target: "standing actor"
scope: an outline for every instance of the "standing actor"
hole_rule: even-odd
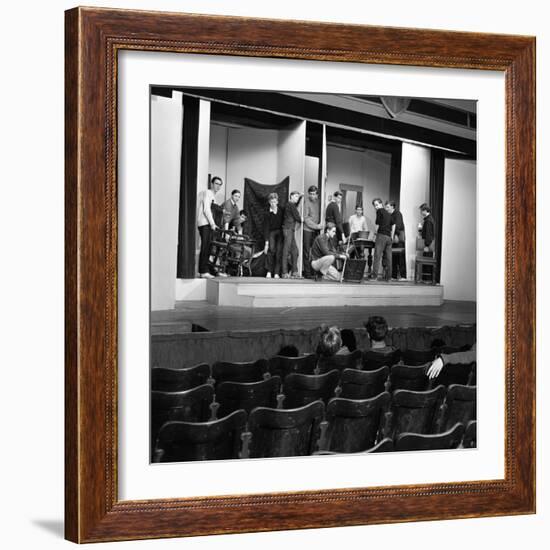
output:
[[[330,222],[335,224],[336,229],[336,234],[337,242],[346,242],[346,238],[344,234],[343,226],[342,199],[344,194],[340,191],[336,191],[333,195],[333,201],[328,204],[325,214],[325,221],[326,223]]]
[[[228,230],[231,225],[238,232],[240,225],[240,221],[239,208],[238,203],[241,197],[241,194],[239,190],[233,190],[230,198],[226,200],[223,204],[223,217],[224,229]]]
[[[340,281],[340,274],[333,265],[334,261],[338,257],[345,259],[347,255],[338,253],[334,245],[334,240],[336,233],[336,226],[331,222],[327,222],[324,233],[315,238],[311,251],[311,266],[315,272],[321,272],[324,280],[336,281]]]
[[[311,266],[311,257],[310,259],[311,248],[315,239],[323,228],[320,222],[320,206],[318,198],[318,191],[316,186],[310,186],[308,189],[308,195],[304,205],[303,249],[303,273],[304,277],[309,278],[313,277]]]
[[[374,254],[374,260],[373,271],[371,277],[373,279],[377,279],[379,274],[382,257],[385,258],[386,273],[384,277],[386,281],[391,281],[392,263],[392,226],[391,215],[386,211],[380,198],[375,198],[372,203],[376,211],[376,217],[375,221],[376,229],[376,234]]]
[[[406,279],[406,265],[405,242],[405,228],[402,214],[396,207],[396,203],[393,201],[386,201],[385,206],[386,210],[391,214],[391,222],[394,227],[393,242],[394,247],[402,248],[402,251],[397,254],[396,261],[392,267],[392,277],[399,280]]]
[[[431,213],[431,209],[428,204],[425,203],[420,206],[420,212],[423,219],[420,225],[421,236],[424,241],[424,254],[427,256],[433,256],[435,241],[434,243],[435,235],[435,223]]]
[[[278,204],[278,197],[277,193],[270,193],[268,197],[269,209],[264,220],[264,252],[267,257],[267,272],[266,277],[271,279],[272,275],[276,278],[280,277],[283,240],[282,226],[283,220],[283,211]]]
[[[355,214],[349,217],[349,221],[350,231],[350,236],[352,239],[355,238],[360,231],[368,231],[368,227],[366,219],[363,213],[363,207],[359,205],[355,207]],[[357,256],[359,258],[363,258],[364,254],[364,244],[355,244]]]
[[[211,179],[211,188],[199,193],[198,201],[197,222],[201,241],[199,259],[199,276],[202,278],[214,278],[209,269],[209,249],[213,231],[218,228],[213,218],[212,206],[216,195],[224,184],[220,177],[216,176]]]
[[[289,278],[289,256],[290,258],[292,278],[298,278],[298,269],[297,264],[299,253],[295,238],[296,224],[301,224],[302,220],[298,208],[303,195],[297,191],[291,191],[288,202],[285,207],[282,226],[283,236],[282,269],[282,274],[283,278]]]

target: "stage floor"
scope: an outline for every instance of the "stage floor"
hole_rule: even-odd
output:
[[[228,306],[219,306],[203,301],[184,301],[177,302],[175,310],[151,312],[151,326],[152,334],[171,334],[191,331],[191,324],[196,324],[210,331],[247,330],[265,330],[282,328],[293,329],[308,329],[316,327],[322,323],[333,324],[343,328],[360,328],[370,315],[381,315],[386,318],[390,327],[438,327],[446,325],[472,324],[476,322],[476,302],[446,301],[440,306],[355,306],[255,308]]]

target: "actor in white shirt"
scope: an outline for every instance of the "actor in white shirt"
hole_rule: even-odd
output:
[[[211,181],[212,188],[199,193],[198,202],[197,221],[201,242],[199,258],[199,276],[202,278],[213,278],[213,276],[209,271],[208,263],[210,244],[212,237],[212,233],[217,227],[212,212],[212,203],[214,202],[216,193],[221,189],[223,182],[219,176],[214,176]]]

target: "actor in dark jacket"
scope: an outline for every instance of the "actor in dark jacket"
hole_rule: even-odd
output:
[[[377,228],[374,253],[374,259],[371,278],[376,279],[379,273],[382,277],[381,269],[382,257],[385,258],[384,266],[386,271],[385,280],[390,282],[392,270],[392,222],[390,213],[385,210],[382,200],[379,197],[371,201],[376,211],[376,217],[375,224]]]
[[[337,242],[346,241],[343,228],[343,224],[342,201],[343,193],[337,190],[333,195],[334,200],[328,204],[325,214],[325,223],[331,222],[335,225]]]
[[[292,278],[298,278],[298,271],[297,262],[299,253],[295,238],[296,224],[301,224],[302,220],[298,208],[302,195],[295,190],[290,193],[289,201],[285,207],[282,226],[283,236],[282,267],[282,275],[284,279],[289,277],[289,261],[290,259]]]
[[[396,256],[392,266],[392,278],[399,279],[406,279],[406,267],[405,234],[405,228],[402,214],[396,207],[396,203],[393,201],[386,201],[385,208],[391,215],[391,222],[394,227],[392,249],[398,248],[400,252],[396,252]]]
[[[422,239],[424,240],[424,252],[433,255],[434,248],[435,242],[435,223],[433,218],[431,214],[431,208],[425,203],[420,206],[420,211],[423,218],[421,232]]]

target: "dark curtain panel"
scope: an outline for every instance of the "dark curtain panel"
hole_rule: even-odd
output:
[[[391,156],[390,181],[390,186],[389,199],[397,203],[399,211],[400,198],[401,176],[402,154],[402,143],[397,141],[392,149]]]
[[[442,236],[443,214],[444,178],[445,153],[441,150],[431,149],[430,176],[430,204],[435,224],[435,242],[437,258],[436,275],[436,282],[439,283],[440,279],[442,252]]]
[[[273,185],[265,185],[245,177],[244,194],[244,209],[248,215],[247,226],[247,231],[252,238],[263,248],[264,239],[263,234],[263,224],[265,216],[269,208],[268,199],[268,195],[273,192],[278,194],[279,198],[279,205],[282,209],[286,205],[289,191],[289,178],[287,175],[279,184]]]
[[[199,99],[183,96],[183,119],[179,206],[179,216],[177,262],[177,278],[195,278],[196,211],[197,193],[198,132],[199,128]]]

